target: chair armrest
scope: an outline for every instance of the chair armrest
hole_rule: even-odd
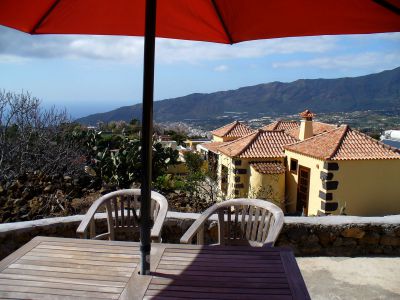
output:
[[[153,226],[151,230],[151,239],[155,242],[160,242],[161,240],[161,231],[165,220],[167,215],[168,207],[168,203],[166,199],[162,196],[158,195],[154,192],[152,192],[152,198],[155,199],[158,197],[162,197],[162,199],[158,202],[160,206],[159,209],[157,217],[154,222]]]
[[[109,200],[108,196],[107,198],[103,196],[95,201],[91,206],[83,218],[83,219],[78,227],[76,232],[78,237],[81,238],[85,238],[86,236],[87,231],[91,221],[94,217],[94,216],[98,209],[105,201]]]
[[[180,241],[181,244],[190,244],[194,236],[204,224],[213,213],[218,209],[218,205],[213,205],[201,214],[199,218],[195,220],[195,221],[184,234],[181,238]]]
[[[281,231],[283,227],[284,221],[284,215],[282,211],[277,211],[279,212],[275,212],[274,219],[274,223],[268,235],[266,241],[265,239],[265,244],[270,246],[273,247],[275,243],[278,238]]]

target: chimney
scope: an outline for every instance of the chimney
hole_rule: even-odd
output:
[[[301,141],[311,137],[313,136],[313,125],[312,118],[315,116],[311,111],[307,110],[303,111],[305,112],[300,113],[301,118],[302,118],[300,126],[299,137],[299,138]]]

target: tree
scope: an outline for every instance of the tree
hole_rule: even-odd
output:
[[[84,152],[79,144],[75,142],[72,137],[72,133],[76,125],[71,123],[65,110],[58,111],[54,107],[44,111],[40,106],[40,100],[32,96],[28,93],[17,93],[7,92],[0,90],[0,180],[8,180],[27,172],[40,171],[49,175],[56,174],[69,174],[78,173],[83,171],[83,165],[81,159]]]
[[[140,121],[137,119],[133,118],[129,123],[131,125],[137,127],[135,126],[140,126]]]
[[[204,161],[201,155],[198,154],[193,152],[186,152],[184,155],[184,160],[185,158],[186,165],[190,173],[194,174],[200,172],[201,172],[201,168],[204,162]]]
[[[173,130],[167,130],[169,131],[165,131],[164,134],[170,135],[172,140],[174,140],[176,141],[178,145],[185,145],[184,142],[188,137],[185,133],[177,132]]]
[[[184,156],[189,173],[186,178],[186,191],[188,191],[192,197],[198,197],[204,201],[212,203],[216,202],[220,194],[220,189],[219,191],[217,176],[213,173],[208,170],[203,169],[204,160],[202,156],[196,153],[192,152],[187,152]]]

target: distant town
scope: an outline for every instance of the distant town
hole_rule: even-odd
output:
[[[317,121],[336,124],[347,124],[353,128],[358,130],[375,138],[379,139],[383,132],[389,130],[400,130],[400,109],[394,109],[392,110],[370,110],[350,112],[341,112],[319,113],[316,117]],[[215,118],[205,119],[186,119],[179,122],[167,122],[157,123],[161,128],[170,129],[174,128],[180,131],[186,132],[188,136],[207,136],[208,132],[213,129],[236,120],[246,122],[252,128],[257,128],[268,122],[272,122],[277,119],[294,120],[298,119],[298,114],[267,114],[260,113],[260,117],[256,118],[249,118],[246,112],[228,112]]]

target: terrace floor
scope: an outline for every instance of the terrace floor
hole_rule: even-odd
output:
[[[340,257],[298,257],[296,259],[312,299],[333,299],[337,300],[344,299],[400,299],[400,257],[391,258],[385,257],[362,257],[358,258]]]

